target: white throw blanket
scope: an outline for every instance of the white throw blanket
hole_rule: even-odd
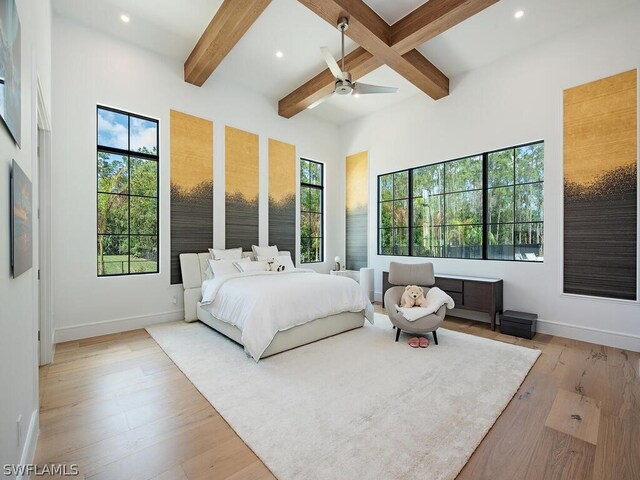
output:
[[[433,313],[437,311],[442,305],[446,305],[449,310],[455,307],[454,300],[446,293],[437,287],[433,287],[428,291],[426,296],[427,306],[425,307],[400,307],[396,305],[397,310],[409,321],[414,321],[420,318]]]
[[[366,318],[373,324],[373,306],[358,284],[349,278],[319,274],[309,270],[297,269],[292,271],[278,272],[255,271],[228,275],[205,281],[202,285],[202,300],[201,305],[217,318],[238,327],[242,333],[241,339],[246,351],[257,361],[269,345],[278,331],[285,330],[320,318],[345,312],[359,312],[364,310]]]

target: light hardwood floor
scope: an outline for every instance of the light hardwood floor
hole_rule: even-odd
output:
[[[250,479],[274,478],[270,472],[172,362],[144,329],[56,345],[55,362],[41,369],[41,430],[36,456],[37,463],[79,464],[81,477],[92,480],[113,479],[159,480]],[[459,475],[459,479],[517,479],[638,480],[640,475],[640,354],[587,343],[539,334],[531,341],[492,332],[487,324],[449,317],[443,327],[462,332],[539,349],[543,352],[521,387]]]

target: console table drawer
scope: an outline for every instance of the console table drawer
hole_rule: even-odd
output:
[[[449,296],[454,300],[456,307],[460,307],[463,306],[463,294],[461,293],[454,292],[448,291]]]
[[[463,293],[463,282],[462,280],[446,278],[436,277],[435,285],[439,288],[451,294],[451,292],[456,292]]]

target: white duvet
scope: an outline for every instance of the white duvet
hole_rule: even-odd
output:
[[[238,327],[242,333],[242,342],[246,350],[255,360],[259,359],[278,331],[285,330],[324,317],[344,312],[354,312],[365,311],[366,318],[373,324],[373,306],[357,282],[345,277],[320,274],[309,270],[298,269],[288,272],[246,272],[224,276],[202,282],[202,306],[217,318]]]

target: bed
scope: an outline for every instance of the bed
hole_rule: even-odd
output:
[[[185,318],[186,322],[200,321],[244,347],[248,354],[257,360],[363,326],[366,318],[373,322],[373,308],[368,298],[356,282],[347,278],[324,275],[300,268],[293,272],[250,272],[207,280],[209,253],[186,253],[179,255],[183,280]],[[265,314],[266,321],[241,310],[263,304],[268,307]],[[303,295],[309,303],[319,303],[308,308],[300,308]],[[239,304],[237,295],[244,293],[249,301]],[[243,252],[243,257],[252,257],[252,252]],[[331,314],[313,315],[317,311]],[[269,303],[275,296],[277,303]],[[238,318],[251,320],[240,322]],[[287,251],[279,255],[290,255]],[[206,297],[203,301],[203,290]]]

